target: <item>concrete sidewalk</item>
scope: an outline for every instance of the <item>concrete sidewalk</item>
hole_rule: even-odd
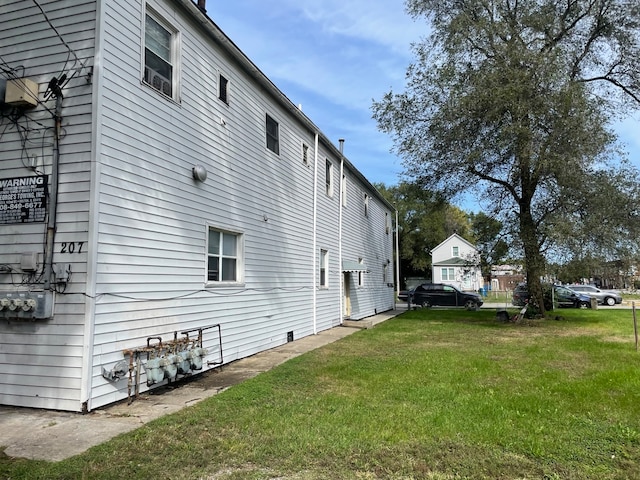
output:
[[[345,321],[343,325],[283,345],[231,363],[214,370],[195,376],[191,380],[178,382],[170,387],[161,387],[142,394],[132,403],[123,402],[95,410],[85,415],[67,412],[0,406],[0,445],[7,456],[52,461],[59,461],[81,453],[118,435],[135,429],[152,420],[187,407],[302,354],[336,341],[364,328],[371,328],[406,311],[406,306],[399,305],[397,310],[393,310],[358,321]]]

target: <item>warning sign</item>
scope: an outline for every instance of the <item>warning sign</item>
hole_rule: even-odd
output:
[[[31,176],[15,178],[0,179],[0,224],[27,223],[44,222],[46,217],[47,180],[47,176]]]

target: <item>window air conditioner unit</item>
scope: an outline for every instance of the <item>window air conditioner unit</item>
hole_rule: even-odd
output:
[[[168,96],[172,96],[172,92],[171,81],[157,72],[153,70],[148,67],[145,67],[144,81],[150,85],[157,90]]]

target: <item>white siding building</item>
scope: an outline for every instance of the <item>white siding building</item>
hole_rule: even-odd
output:
[[[192,0],[42,0],[32,2],[6,0],[0,10],[0,272],[0,404],[86,412],[187,375],[212,368],[341,324],[344,318],[360,319],[394,307],[391,205],[295,105],[281,93]]]
[[[483,280],[479,263],[480,262],[479,253],[475,246],[457,234],[453,234],[431,251],[432,259],[432,274],[433,282],[447,284],[455,286],[462,290],[471,291],[476,291],[483,286]]]

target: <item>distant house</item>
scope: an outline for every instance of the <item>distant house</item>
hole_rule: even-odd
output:
[[[463,290],[472,291],[476,291],[483,286],[483,280],[479,264],[479,254],[475,246],[463,238],[459,235],[455,233],[431,250],[432,260],[432,277],[434,283],[441,283],[453,285]]]
[[[179,379],[341,324],[345,318],[359,319],[394,308],[393,269],[393,208],[333,142],[252,63],[206,14],[205,1],[179,0],[49,0],[41,3],[14,0],[2,3],[0,59],[0,404],[85,412]]]
[[[496,265],[491,268],[491,290],[496,291],[511,291],[520,283],[525,282],[525,277],[522,271],[522,266],[504,264],[502,265]]]

